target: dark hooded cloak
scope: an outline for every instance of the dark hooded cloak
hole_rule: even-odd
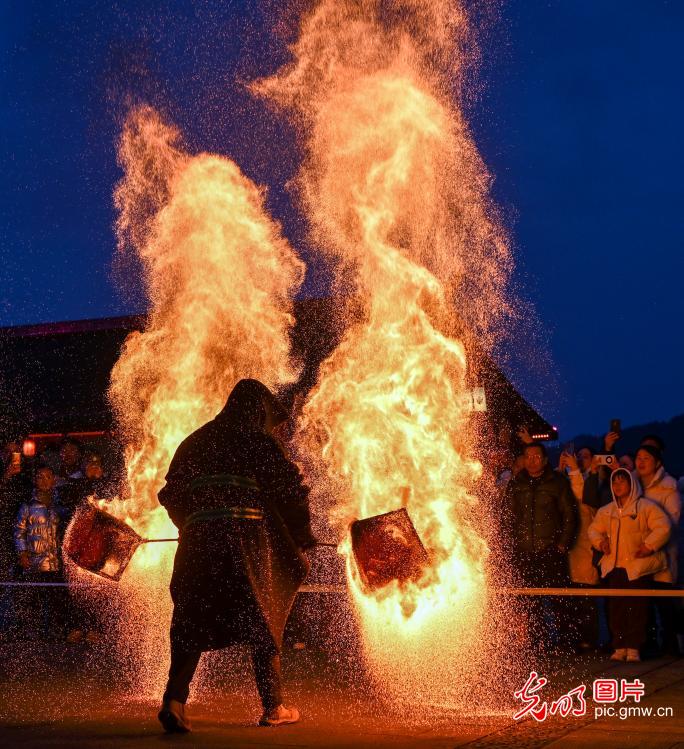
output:
[[[308,505],[308,491],[296,466],[286,458],[277,442],[265,429],[286,420],[287,413],[266,386],[255,380],[241,380],[231,393],[223,410],[211,421],[186,438],[176,451],[158,499],[180,532],[171,585],[174,608],[170,638],[187,650],[210,650],[236,643],[272,642],[277,649],[281,648],[283,632],[296,592],[307,574],[308,564],[301,550],[313,544]]]

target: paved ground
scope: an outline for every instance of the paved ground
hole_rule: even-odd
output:
[[[638,676],[646,685],[646,695],[638,705],[643,708],[671,708],[673,715],[666,717],[595,718],[591,698],[584,717],[549,718],[541,724],[528,718],[515,723],[512,719],[514,700],[495,709],[474,704],[458,710],[433,706],[393,707],[382,702],[348,661],[330,662],[322,652],[289,650],[283,659],[291,698],[304,712],[301,724],[275,729],[255,728],[258,711],[250,675],[241,656],[234,656],[225,672],[238,674],[205,691],[191,709],[196,731],[182,738],[162,736],[155,718],[156,705],[127,698],[106,663],[85,646],[52,645],[47,650],[41,642],[24,641],[0,645],[0,747],[74,747],[128,749],[132,747],[178,746],[191,747],[409,747],[469,747],[481,749],[499,747],[610,747],[650,749],[684,746],[684,660],[656,659],[637,664],[613,664],[604,657],[558,658],[536,664],[540,673],[547,676],[554,697],[585,682],[590,698],[593,679],[599,675],[632,680]]]
[[[470,684],[458,707],[435,695],[434,704],[419,704],[410,696],[403,705],[385,701],[360,667],[361,655],[350,643],[358,642],[350,616],[332,616],[330,612],[343,610],[337,597],[332,607],[323,595],[304,598],[290,620],[282,662],[289,701],[301,707],[302,720],[299,724],[271,729],[255,727],[259,712],[254,680],[246,657],[239,651],[213,655],[205,664],[190,707],[195,730],[185,737],[163,736],[156,719],[160,686],[154,689],[148,701],[136,697],[126,674],[139,673],[139,663],[133,658],[131,671],[106,640],[93,647],[31,639],[22,628],[11,642],[0,633],[0,747],[74,747],[82,749],[125,749],[164,746],[205,747],[353,747],[378,749],[382,746],[439,748],[464,747],[479,749],[546,747],[608,747],[649,749],[684,748],[684,659],[660,658],[637,664],[617,664],[600,655],[529,660],[503,646],[495,656],[498,662],[487,668],[478,685]],[[528,717],[514,722],[513,713],[522,706],[513,696],[533,669],[549,679],[541,697],[549,701],[582,684],[588,686],[586,714],[572,717],[551,716],[541,723]],[[647,693],[638,705],[630,701],[614,706],[651,709],[651,716],[595,717],[592,686],[596,677],[642,681]],[[294,650],[293,643],[306,639],[305,650]],[[658,709],[668,709],[668,716],[657,716]]]

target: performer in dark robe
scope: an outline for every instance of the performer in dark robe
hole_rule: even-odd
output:
[[[308,491],[296,466],[287,459],[270,431],[287,419],[287,412],[263,383],[246,379],[236,384],[223,410],[211,421],[186,438],[176,451],[158,499],[180,531],[171,584],[174,609],[170,633],[172,662],[159,719],[168,732],[185,732],[191,730],[185,707],[190,685],[202,652],[244,642],[250,647],[258,691],[265,709],[259,725],[276,725],[294,722],[300,717],[296,708],[286,708],[282,703],[279,657],[285,624],[297,591],[309,569],[303,550],[313,545],[308,504]]]

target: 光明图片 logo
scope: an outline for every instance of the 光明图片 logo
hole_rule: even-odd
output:
[[[598,678],[593,680],[592,691],[592,699],[594,703],[594,718],[615,717],[622,719],[629,717],[672,717],[674,710],[670,707],[649,707],[638,705],[645,693],[645,684],[637,678],[633,680],[608,678]],[[543,722],[548,716],[571,717],[582,717],[587,715],[586,684],[581,684],[552,701],[542,700],[540,693],[549,680],[532,671],[524,686],[514,693],[514,697],[524,704],[513,716],[514,720],[519,720],[530,715],[536,722]],[[638,703],[635,705],[625,703]]]

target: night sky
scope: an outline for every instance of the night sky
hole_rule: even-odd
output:
[[[522,330],[509,343],[522,354],[512,358],[510,374],[525,396],[566,435],[605,431],[611,417],[621,417],[625,426],[684,413],[681,289],[684,276],[682,191],[682,75],[684,51],[684,3],[661,0],[559,0],[552,2],[509,0],[500,4],[496,21],[489,12],[481,38],[480,95],[470,104],[469,117],[481,152],[495,178],[494,195],[502,209],[514,245],[518,268],[515,283],[543,322],[533,345],[522,345]],[[135,292],[122,296],[112,278],[111,261],[114,246],[112,188],[119,176],[114,146],[128,101],[146,101],[158,107],[181,128],[191,151],[215,151],[231,156],[255,182],[269,185],[269,208],[295,246],[302,246],[306,228],[283,185],[296,171],[299,156],[290,127],[247,94],[242,83],[272,72],[287,59],[287,23],[272,31],[275,2],[49,2],[28,0],[0,5],[2,203],[0,207],[0,326],[125,314],[143,311],[145,301]],[[314,271],[306,290],[315,295],[322,287]]]

